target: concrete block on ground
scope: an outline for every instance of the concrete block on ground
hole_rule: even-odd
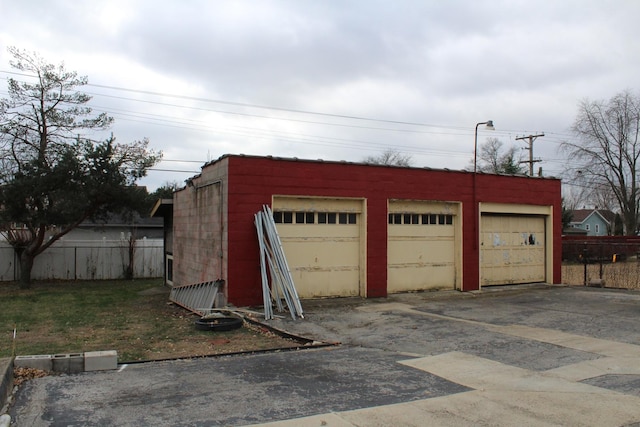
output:
[[[38,369],[46,371],[53,371],[52,359],[52,355],[26,355],[24,356],[16,356],[14,360],[14,366],[17,367],[29,368]]]
[[[84,370],[88,372],[90,371],[109,370],[113,370],[117,368],[117,354],[116,350],[109,350],[105,351],[100,351],[84,352]]]
[[[53,355],[52,360],[52,371],[57,372],[71,374],[79,373],[84,371],[84,358],[83,354],[79,353],[73,353],[69,354],[59,354]]]

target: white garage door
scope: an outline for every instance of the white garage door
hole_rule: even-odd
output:
[[[481,282],[482,286],[491,285],[545,282],[545,220],[544,216],[528,215],[481,215]]]
[[[457,216],[457,205],[449,203],[412,201],[390,201],[388,223],[388,276],[387,289],[388,293],[434,289],[455,289],[455,235]]]
[[[361,244],[362,200],[299,198],[274,198],[274,218],[298,294],[302,298],[345,296],[360,296],[361,270]]]

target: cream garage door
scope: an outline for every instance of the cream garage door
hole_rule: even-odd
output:
[[[388,276],[387,289],[388,293],[434,289],[455,289],[455,226],[457,218],[457,205],[451,203],[408,201],[389,202],[388,233]]]
[[[274,199],[274,216],[285,254],[298,294],[302,298],[360,296],[361,222],[362,200],[288,199]]]
[[[481,282],[482,286],[491,285],[545,282],[545,216],[533,215],[481,215],[481,252],[480,269]]]

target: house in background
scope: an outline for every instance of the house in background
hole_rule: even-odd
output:
[[[137,211],[126,211],[118,213],[111,212],[99,217],[85,220],[55,241],[42,253],[35,258],[31,279],[38,280],[100,280],[125,278],[162,277],[164,264],[163,249],[162,245],[164,236],[163,218],[143,216]],[[3,232],[0,236],[0,281],[9,281],[18,280],[20,271],[18,257],[15,249],[7,240]],[[21,235],[28,232],[26,225],[13,222],[7,232],[17,235],[16,239],[21,240]],[[61,231],[58,226],[54,226],[45,237],[48,241],[53,233]],[[148,194],[146,188],[139,187],[141,200]]]
[[[254,223],[255,215],[265,205],[270,205],[294,281],[300,298],[334,297],[339,296],[384,297],[391,293],[443,289],[470,291],[489,285],[544,282],[561,283],[561,184],[559,179],[500,175],[470,172],[331,161],[290,159],[237,155],[227,155],[203,165],[201,173],[188,180],[186,186],[174,192],[172,213],[153,212],[157,216],[172,215],[171,260],[171,277],[174,287],[218,280],[226,281],[224,292],[227,301],[237,306],[258,305],[263,301],[258,239]]]
[[[131,235],[136,239],[163,239],[163,222],[162,218],[152,218],[140,215],[136,213],[129,219],[117,214],[110,214],[105,219],[87,220],[82,222],[74,229],[64,236],[64,240],[79,240],[84,241],[88,240],[92,241],[99,240],[128,240]]]
[[[101,241],[128,240],[131,235],[136,239],[162,239],[164,231],[162,218],[151,218],[140,215],[136,213],[131,218],[127,219],[120,215],[116,214],[110,214],[105,219],[86,220],[82,222],[75,228],[61,238],[61,240],[68,241]],[[22,230],[27,228],[24,224],[11,223],[11,229],[16,230]],[[6,241],[3,235],[0,235],[0,241]]]
[[[151,218],[136,216],[129,219],[113,214],[102,220],[85,221],[55,242],[35,259],[32,275],[33,280],[95,280],[118,279],[124,277],[163,277],[163,218]],[[0,281],[11,281],[19,279],[18,257],[14,249],[6,240],[0,240]],[[15,223],[13,229],[18,232],[25,227]]]
[[[613,230],[615,214],[611,210],[597,209],[579,209],[572,211],[572,221],[568,224],[572,228],[583,230],[585,231],[587,236],[605,236],[613,234]]]

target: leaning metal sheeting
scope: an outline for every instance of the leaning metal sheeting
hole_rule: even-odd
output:
[[[214,308],[218,293],[224,284],[224,280],[218,280],[214,281],[206,282],[195,284],[172,287],[169,299],[176,304],[181,306],[197,314],[203,316],[210,313]]]
[[[272,301],[276,303],[278,311],[284,311],[282,303],[283,298],[293,320],[297,317],[304,318],[302,308],[275,224],[271,210],[266,204],[262,210],[255,215],[255,223],[258,235],[258,241],[259,245],[265,319],[273,319]],[[269,285],[269,276],[272,280]]]
[[[263,295],[265,319],[273,319],[273,310],[271,304],[271,300],[268,282],[265,251],[265,247],[264,236],[262,232],[263,228],[262,221],[262,215],[258,214],[255,214],[255,223],[257,231],[260,253],[261,279]]]
[[[277,265],[276,271],[278,271],[280,279],[279,281],[280,285],[276,290],[275,295],[282,294],[293,317],[298,316],[303,318],[303,310],[290,271],[281,241],[276,228],[271,209],[266,204],[263,208],[265,218],[268,220],[264,222],[268,234],[271,247],[272,258]]]

